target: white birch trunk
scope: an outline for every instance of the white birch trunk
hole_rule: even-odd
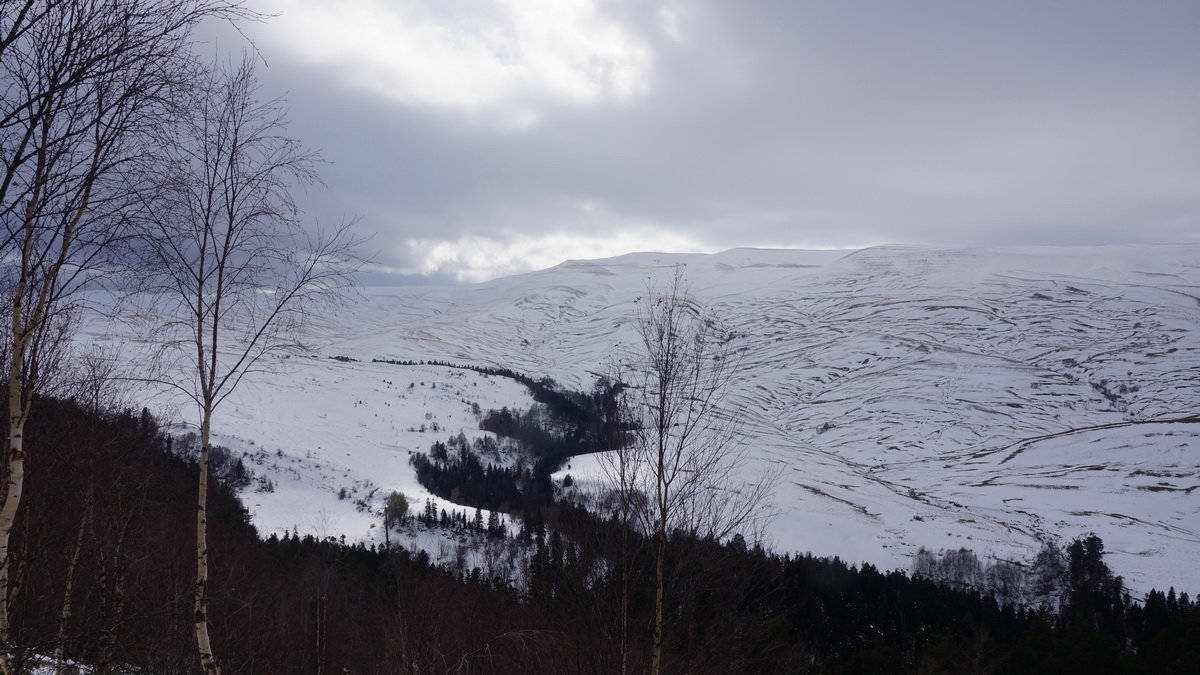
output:
[[[208,675],[219,675],[220,671],[213,654],[209,632],[207,612],[208,608],[208,575],[207,518],[208,471],[211,422],[211,410],[204,410],[201,428],[199,468],[199,480],[196,537],[197,568],[194,604],[195,610],[195,630],[199,655],[203,671]]]
[[[10,572],[13,561],[10,555],[10,539],[23,494],[24,464],[23,429],[25,421],[21,403],[21,386],[19,365],[9,371],[9,432],[7,442],[9,451],[8,466],[9,472],[3,506],[0,510],[0,646],[0,670],[6,675],[12,674],[12,655],[9,649],[11,642]]]
[[[23,494],[25,454],[23,440],[23,432],[26,420],[24,371],[23,366],[25,346],[20,329],[22,320],[21,303],[25,279],[23,275],[12,308],[12,343],[8,366],[8,407],[9,423],[7,443],[8,453],[8,475],[3,506],[0,510],[0,672],[9,675],[13,672],[12,655],[10,648],[12,635],[10,599],[14,596],[10,587],[13,561],[10,551],[10,540]]]

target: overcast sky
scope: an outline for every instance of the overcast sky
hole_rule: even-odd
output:
[[[248,0],[251,6],[278,16],[247,28],[268,64],[259,73],[266,90],[289,98],[293,132],[330,161],[322,173],[327,186],[303,197],[310,218],[329,223],[357,214],[379,270],[434,279],[477,280],[556,264],[566,259],[601,257],[633,251],[715,251],[738,246],[821,248],[897,243],[940,245],[1072,244],[1200,240],[1200,1],[974,1],[488,0]]]

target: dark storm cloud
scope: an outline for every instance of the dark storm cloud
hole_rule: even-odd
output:
[[[849,246],[885,242],[946,244],[1097,243],[1194,239],[1200,229],[1200,9],[1196,2],[1087,2],[1052,3],[873,2],[679,3],[676,41],[655,2],[630,2],[598,7],[650,50],[652,65],[644,92],[581,102],[541,93],[524,94],[520,105],[536,112],[536,121],[523,127],[490,123],[489,113],[393,99],[358,85],[344,65],[301,61],[278,34],[259,41],[270,64],[263,78],[268,87],[289,91],[294,131],[333,163],[323,172],[329,189],[308,195],[309,211],[328,222],[347,212],[360,214],[384,265],[405,269],[419,267],[407,242],[480,237],[501,242],[556,233],[591,238],[622,229],[647,232],[646,247],[654,247],[653,231],[672,232],[710,249],[749,245]]]

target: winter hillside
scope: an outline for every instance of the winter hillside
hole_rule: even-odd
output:
[[[554,268],[470,286],[372,288],[314,327],[310,355],[279,360],[244,383],[214,418],[220,442],[245,456],[259,481],[243,497],[263,533],[283,529],[380,541],[378,509],[388,491],[402,490],[418,510],[428,495],[415,481],[407,455],[460,432],[479,437],[477,409],[529,406],[530,393],[514,380],[457,368],[370,363],[372,359],[420,360],[505,368],[583,389],[631,343],[635,298],[682,262],[695,295],[735,330],[740,366],[726,402],[743,419],[743,439],[758,460],[782,471],[771,538],[775,547],[906,569],[916,548],[970,548],[982,557],[1029,559],[1044,539],[1068,539],[1092,531],[1104,538],[1111,565],[1135,591],[1170,585],[1200,591],[1200,245],[1137,246],[952,250],[882,247],[855,251],[734,250],[712,255],[633,254],[605,260],[567,262]],[[118,346],[123,355],[139,354],[138,331],[96,320],[82,339]],[[575,458],[569,471],[576,477],[595,475],[595,459]],[[186,420],[191,411],[160,394],[157,407],[173,405]]]

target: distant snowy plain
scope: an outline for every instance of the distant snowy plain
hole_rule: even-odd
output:
[[[1093,531],[1104,539],[1110,564],[1136,592],[1169,585],[1200,592],[1200,327],[1200,245],[1181,245],[943,250],[883,246],[851,252],[737,249],[713,255],[634,254],[603,260],[568,262],[551,269],[465,286],[368,288],[311,327],[309,353],[274,359],[223,404],[214,420],[218,443],[244,455],[250,470],[275,486],[272,493],[249,487],[243,497],[261,533],[293,531],[360,541],[382,541],[379,512],[385,494],[400,489],[419,510],[430,496],[415,480],[408,456],[452,435],[482,436],[474,408],[527,407],[533,402],[524,387],[511,380],[456,368],[371,363],[372,359],[427,361],[506,368],[582,390],[632,345],[635,299],[683,263],[693,294],[734,331],[740,364],[725,403],[743,421],[740,437],[755,461],[749,472],[772,469],[780,474],[770,541],[775,548],[905,569],[917,548],[970,548],[982,557],[1028,560],[1044,540],[1064,541]],[[80,340],[109,346],[136,367],[140,331],[94,318]],[[195,422],[191,409],[165,392],[146,390],[141,397],[185,422]],[[598,477],[595,458],[583,457],[564,470],[590,484]],[[412,532],[403,543],[446,550],[446,543],[430,533]]]

